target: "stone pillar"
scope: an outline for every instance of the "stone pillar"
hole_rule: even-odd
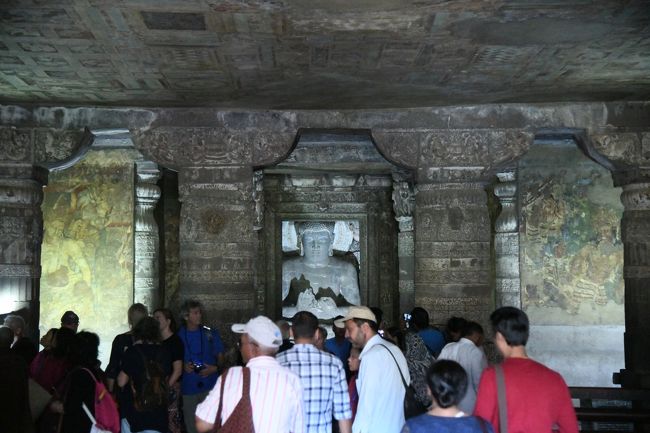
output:
[[[495,186],[494,192],[500,201],[502,208],[495,225],[496,285],[496,307],[507,306],[514,306],[521,309],[521,296],[519,260],[519,245],[518,218],[516,198],[517,188],[515,171],[504,171],[496,174],[499,181]]]
[[[162,306],[162,295],[159,288],[159,274],[158,270],[159,250],[159,233],[157,224],[154,217],[154,209],[160,197],[160,189],[156,184],[161,175],[157,165],[149,161],[136,161],[136,169],[134,229],[134,301],[144,304],[151,311]]]
[[[492,307],[492,296],[489,281],[490,251],[490,222],[487,205],[487,196],[482,182],[437,183],[418,184],[416,198],[415,277],[415,304],[429,310],[433,323],[444,324],[449,317],[457,315],[485,323]]]
[[[393,189],[392,196],[395,218],[399,225],[398,242],[398,278],[399,300],[399,313],[410,311],[415,305],[415,283],[414,281],[415,269],[413,212],[415,201],[415,197],[413,189],[409,183],[402,180],[397,179],[393,183]]]
[[[253,209],[252,183],[253,175],[252,168],[244,166],[224,166],[220,167],[185,168],[179,172],[179,189],[181,204],[180,238],[181,284],[182,298],[198,298],[205,306],[209,313],[208,322],[213,323],[224,323],[237,322],[249,317],[256,309],[254,285],[254,265],[257,243],[256,233],[253,229],[255,217]]]
[[[624,244],[625,313],[625,369],[621,371],[621,384],[626,387],[650,389],[650,322],[649,318],[650,306],[650,178],[646,182],[625,184],[621,196],[621,200],[625,208],[622,219],[622,240]]]
[[[650,310],[650,130],[611,130],[605,127],[604,130],[593,133],[585,139],[577,141],[581,148],[588,156],[611,171],[614,186],[623,188],[621,198],[624,208],[621,226],[621,235],[624,246],[625,315],[626,329],[624,339],[625,361],[625,369],[614,375],[614,382],[628,388],[641,388],[650,389],[650,322],[647,315]]]
[[[0,127],[0,314],[20,310],[27,323],[27,331],[33,339],[38,340],[39,307],[40,259],[43,234],[43,218],[40,206],[43,199],[42,187],[47,184],[48,174],[47,167],[52,167],[72,158],[75,154],[88,147],[91,140],[90,134],[77,130],[61,130],[46,128],[26,128]]]
[[[24,309],[28,324],[28,333],[33,337],[38,334],[39,288],[41,267],[40,262],[41,246],[43,234],[43,218],[40,206],[43,199],[42,187],[47,183],[47,170],[31,167],[4,167],[0,168],[1,173],[0,180],[0,302],[1,314]]]

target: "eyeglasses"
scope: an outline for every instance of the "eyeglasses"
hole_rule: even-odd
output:
[[[241,339],[237,341],[236,344],[237,349],[241,349],[245,343],[246,344],[256,346],[258,346],[258,344],[249,340],[250,341],[244,342],[243,343]]]

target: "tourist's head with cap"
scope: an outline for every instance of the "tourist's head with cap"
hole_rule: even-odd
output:
[[[75,332],[77,332],[79,324],[79,317],[74,311],[68,310],[63,315],[61,318],[61,327],[65,327],[71,329]]]
[[[276,324],[268,318],[264,316],[258,316],[243,324],[233,324],[231,328],[234,333],[241,334],[239,344],[242,357],[245,363],[254,358],[262,356],[274,356],[278,349],[282,343],[282,333]]]
[[[375,315],[370,308],[363,306],[351,306],[346,316],[334,322],[337,327],[345,327],[345,336],[351,343],[355,347],[361,350],[369,340],[377,334],[378,326]]]

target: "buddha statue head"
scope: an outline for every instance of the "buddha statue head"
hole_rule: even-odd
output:
[[[329,257],[333,255],[333,241],[334,237],[332,231],[328,225],[323,223],[307,222],[300,225],[300,237],[301,255],[305,257],[305,260],[316,263],[320,262],[327,263]]]

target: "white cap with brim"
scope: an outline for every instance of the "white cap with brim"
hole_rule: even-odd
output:
[[[363,306],[353,306],[348,309],[346,316],[334,322],[335,326],[341,328],[345,326],[345,322],[349,320],[355,319],[359,319],[368,320],[377,323],[376,318],[374,314],[370,308]]]
[[[243,334],[247,334],[260,345],[271,348],[278,348],[282,343],[282,335],[280,330],[277,325],[268,318],[264,316],[258,316],[248,321],[246,324],[234,324],[230,327],[234,333]]]

